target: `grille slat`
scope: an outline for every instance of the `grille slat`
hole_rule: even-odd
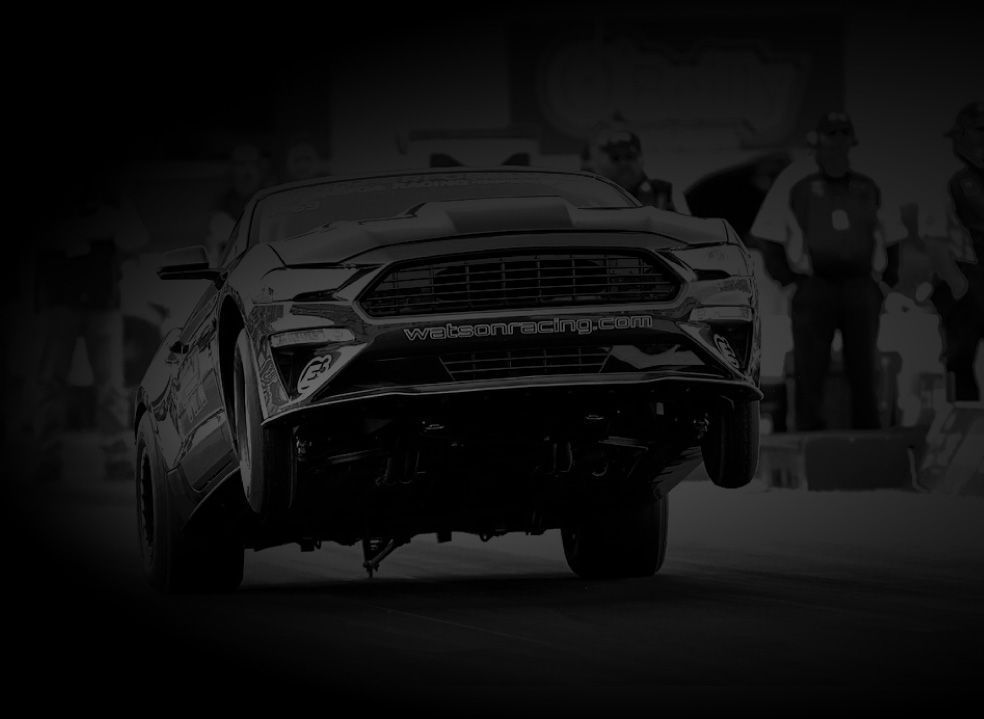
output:
[[[679,280],[672,272],[650,257],[621,254],[561,252],[557,253],[518,254],[498,257],[481,256],[399,267],[387,274],[360,299],[361,305],[371,317],[508,308],[526,309],[563,303],[572,305],[656,302],[671,300],[679,290]]]
[[[439,358],[453,381],[547,375],[600,373],[610,353],[610,347],[588,347],[584,348],[534,349],[521,349],[448,354]]]
[[[444,292],[437,296],[431,292],[430,302],[457,302],[472,297],[479,301],[486,301],[490,299],[499,299],[502,293],[498,290],[491,288],[487,289],[480,288],[468,290],[459,290]],[[568,296],[575,295],[602,296],[608,288],[603,286],[595,287],[551,287],[551,296]],[[426,299],[417,294],[403,293],[390,296],[377,304],[398,304],[405,301]],[[518,298],[534,298],[543,297],[542,288],[528,286],[514,292],[510,299],[514,296]],[[644,289],[630,286],[620,290],[620,294],[651,294],[652,286]]]
[[[495,294],[503,294],[500,288],[473,287],[459,290],[448,290],[438,293],[429,291],[428,294],[436,301],[451,301],[470,296],[486,297]],[[553,286],[549,288],[552,294],[603,294],[610,289],[609,284]],[[639,283],[627,284],[620,288],[619,293],[630,292],[651,293],[654,288],[668,291],[673,289],[672,284],[659,282],[644,286]],[[512,295],[535,297],[543,294],[543,288],[535,285],[528,285],[512,288]],[[421,299],[421,294],[403,291],[402,293],[396,292],[386,297],[385,301],[394,302],[405,301],[409,299]]]
[[[557,282],[545,283],[541,281],[521,282],[514,281],[509,283],[508,288],[513,291],[534,290],[539,290],[546,284],[552,289],[565,287],[576,288],[588,288],[595,287],[606,289],[612,286],[612,282],[598,278],[590,280],[563,283]],[[504,283],[494,283],[487,281],[443,283],[437,291],[442,295],[466,292],[487,291],[500,291]],[[626,282],[613,283],[617,286],[664,284],[671,287],[673,283],[662,277],[656,276],[648,276]],[[418,287],[429,292],[436,292],[431,286],[422,284]],[[405,292],[409,296],[415,296],[414,292]],[[401,284],[413,287],[410,283],[405,282]],[[457,290],[451,288],[456,286],[463,287]],[[398,292],[394,291],[392,296],[398,296]]]
[[[607,357],[607,353],[584,357],[572,356],[550,358],[550,366],[582,366],[585,362],[602,361]],[[444,360],[445,366],[451,369],[468,366],[493,365],[503,362],[503,358],[485,358],[470,360]],[[519,358],[510,356],[506,358],[512,367],[520,367],[543,366],[549,359],[545,357],[537,358]]]

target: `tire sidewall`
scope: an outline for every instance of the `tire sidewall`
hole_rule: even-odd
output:
[[[703,442],[702,447],[707,474],[715,485],[726,488],[741,488],[750,483],[757,469],[760,442],[759,423],[760,401],[753,401],[735,405],[721,410]]]
[[[568,527],[561,528],[561,536],[564,553],[569,566],[577,575],[585,579],[612,579],[651,576],[659,571],[664,562],[668,536],[668,514],[669,496],[659,495],[638,504],[616,506],[590,512]]]
[[[166,592],[171,585],[170,566],[176,548],[173,544],[173,534],[169,525],[169,500],[163,466],[149,415],[145,414],[139,425],[137,441],[136,485],[137,499],[137,518],[139,545],[144,571],[151,585]],[[149,514],[152,527],[148,533],[145,514]],[[146,507],[146,498],[150,498],[151,508]],[[145,483],[150,483],[150,488],[145,487]]]
[[[136,504],[139,550],[145,574],[150,584],[164,594],[206,591],[232,592],[241,583],[243,576],[243,549],[236,536],[219,527],[203,536],[201,525],[190,535],[186,534],[189,528],[176,526],[173,502],[163,460],[160,454],[150,418],[147,414],[140,421],[137,442]],[[153,525],[148,533],[146,514]],[[152,506],[147,510],[146,498],[150,499]]]
[[[266,479],[262,421],[256,375],[247,333],[242,329],[237,339],[234,361],[234,403],[236,450],[239,458],[240,472],[245,500],[256,514],[263,512],[268,491]]]

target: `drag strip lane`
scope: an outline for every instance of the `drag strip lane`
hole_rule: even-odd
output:
[[[655,578],[586,583],[568,571],[556,531],[539,536],[511,535],[486,542],[457,534],[449,544],[421,536],[388,557],[371,580],[362,568],[361,548],[328,544],[310,553],[291,546],[247,553],[246,579],[234,595],[158,597],[143,583],[135,541],[135,515],[125,487],[79,502],[74,493],[35,498],[20,516],[44,541],[18,544],[7,574],[15,628],[8,650],[17,658],[13,682],[43,693],[50,679],[36,668],[58,655],[63,686],[87,692],[110,676],[120,685],[142,686],[152,677],[193,684],[198,692],[227,701],[230,685],[242,701],[315,691],[335,702],[347,696],[377,708],[421,708],[436,714],[501,716],[529,706],[568,716],[672,706],[721,710],[744,705],[779,714],[877,701],[877,707],[910,706],[931,696],[938,710],[976,684],[984,665],[984,545],[966,541],[980,532],[978,504],[958,504],[944,512],[931,498],[881,495],[835,498],[776,493],[732,493],[682,485],[673,505],[669,550],[663,570]]]

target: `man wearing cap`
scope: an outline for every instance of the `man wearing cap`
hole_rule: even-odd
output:
[[[581,168],[601,175],[615,182],[633,194],[641,203],[690,215],[685,198],[669,181],[648,177],[644,169],[641,139],[617,113],[612,120],[603,121],[594,127],[582,149],[581,158]]]
[[[824,387],[831,360],[832,341],[838,329],[841,334],[844,367],[851,392],[851,426],[856,429],[872,429],[880,427],[877,378],[878,364],[877,342],[883,296],[880,281],[888,266],[888,255],[880,218],[881,192],[874,180],[851,169],[849,154],[857,142],[851,118],[841,111],[824,114],[809,137],[818,169],[795,182],[789,190],[786,214],[785,250],[797,284],[791,302],[795,388],[795,426],[798,431],[822,430],[828,425],[823,413]]]
[[[984,335],[984,238],[984,102],[971,102],[960,109],[951,128],[946,134],[952,141],[953,152],[963,166],[948,180],[945,210],[925,214],[920,233],[927,241],[926,246],[933,263],[934,275],[932,301],[940,316],[949,396],[952,401],[980,401],[980,391],[975,375],[975,365],[979,344]]]

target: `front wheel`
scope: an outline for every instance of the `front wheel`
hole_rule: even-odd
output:
[[[668,496],[655,496],[637,504],[623,504],[590,510],[572,524],[561,529],[561,536],[565,557],[571,570],[580,577],[586,579],[607,579],[652,576],[658,572],[664,562],[667,540],[668,510]]]
[[[706,471],[712,482],[717,486],[725,488],[741,488],[750,483],[756,473],[759,455],[759,443],[760,401],[723,406],[712,416],[710,426],[702,441],[702,452]]]
[[[258,515],[268,515],[277,507],[278,477],[282,470],[278,464],[283,454],[282,449],[283,445],[277,432],[263,427],[258,384],[251,348],[246,332],[241,330],[235,346],[233,381],[233,405],[236,445],[239,458],[240,474],[245,498],[250,508]]]

